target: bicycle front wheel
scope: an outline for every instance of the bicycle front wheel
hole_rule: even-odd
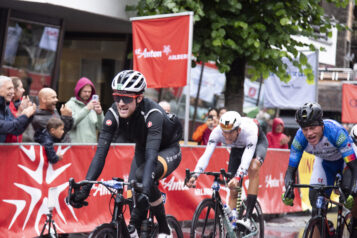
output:
[[[326,223],[326,218],[318,217],[312,217],[308,222],[306,226],[303,234],[303,238],[323,237],[327,237],[328,230],[326,226],[327,222]],[[320,224],[324,224],[323,226]]]
[[[183,233],[181,227],[179,223],[175,217],[171,215],[166,215],[166,220],[167,218],[168,225],[172,233],[172,237],[175,238],[183,238]],[[154,227],[154,229],[151,236],[149,237],[154,237],[154,238],[158,236],[159,234],[159,227],[157,223],[156,223]]]
[[[261,207],[258,201],[256,201],[255,207],[254,207],[251,218],[255,221],[256,230],[252,231],[247,230],[244,226],[238,225],[236,233],[237,237],[244,237],[249,235],[249,237],[262,238],[264,237],[264,219]],[[246,200],[245,200],[240,209],[239,218],[243,218],[246,208]]]
[[[342,229],[341,232],[342,232],[340,237],[345,238],[349,238],[352,232],[352,215],[350,211],[349,211],[344,215],[344,219],[343,217],[341,225]]]
[[[99,226],[97,226],[89,236],[89,238],[116,238],[116,232],[117,232],[115,227],[114,224],[113,224],[106,223]]]
[[[193,218],[192,226],[191,227],[190,238],[196,238],[200,237],[205,238],[211,238],[215,237],[224,238],[225,236],[225,232],[223,224],[223,212],[217,206],[217,211],[215,211],[215,202],[211,199],[204,199],[198,206],[195,211]]]

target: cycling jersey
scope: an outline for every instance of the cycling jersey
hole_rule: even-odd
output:
[[[243,117],[242,122],[240,126],[241,130],[236,140],[231,144],[227,144],[228,147],[239,148],[243,150],[241,154],[241,162],[237,171],[236,176],[242,175],[246,175],[252,159],[257,152],[256,150],[258,142],[258,134],[259,130],[258,126],[253,119]],[[209,138],[209,140],[204,153],[200,158],[195,168],[195,172],[203,172],[206,168],[213,153],[217,144],[220,143],[226,144],[226,142],[221,128],[218,126],[214,128]],[[261,142],[265,149],[265,153],[258,153],[263,155],[261,157],[265,157],[266,150],[268,146],[266,136],[261,132],[262,139]]]
[[[343,128],[340,124],[333,120],[323,120],[324,124],[323,135],[321,139],[317,145],[310,145],[304,135],[301,128],[298,130],[293,140],[290,152],[289,165],[290,166],[297,168],[300,162],[303,152],[305,151],[318,157],[324,160],[331,161],[339,160],[343,158],[346,163],[350,162],[356,159],[356,157],[352,147],[353,142],[347,131]]]
[[[89,168],[86,179],[91,180],[96,180],[102,172],[110,144],[118,131],[130,141],[136,143],[135,150],[135,160],[138,168],[144,163],[143,181],[144,193],[149,194],[153,181],[152,173],[154,172],[158,157],[159,151],[163,150],[170,147],[177,147],[178,143],[182,136],[182,128],[180,123],[177,118],[168,116],[157,103],[145,97],[138,105],[135,111],[129,118],[121,118],[118,113],[116,104],[114,103],[105,115],[102,129],[99,136],[97,150]]]

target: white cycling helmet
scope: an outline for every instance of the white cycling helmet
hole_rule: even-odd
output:
[[[124,93],[130,93],[141,94],[145,91],[146,87],[146,80],[143,74],[137,71],[133,70],[125,70],[120,72],[114,77],[114,78],[111,85],[113,91],[120,91]]]
[[[241,117],[239,113],[234,111],[228,111],[222,115],[219,122],[221,129],[226,132],[229,132],[239,127],[241,123]]]
[[[353,126],[350,132],[350,135],[355,143],[357,143],[357,124]]]

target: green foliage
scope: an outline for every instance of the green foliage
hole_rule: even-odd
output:
[[[198,61],[215,61],[221,72],[229,72],[235,59],[240,58],[250,66],[248,72],[254,80],[262,75],[265,79],[271,72],[279,76],[281,80],[287,82],[290,78],[282,61],[282,57],[288,57],[292,62],[295,57],[299,59],[293,63],[307,76],[309,82],[313,82],[314,75],[305,55],[299,54],[298,47],[306,47],[313,51],[317,49],[312,45],[304,44],[294,39],[294,34],[313,38],[317,38],[314,28],[318,27],[320,32],[331,37],[331,31],[334,24],[341,30],[347,30],[342,24],[332,22],[324,14],[324,10],[320,4],[321,0],[301,0],[279,1],[250,0],[139,0],[137,5],[127,9],[130,10],[136,9],[139,16],[193,11],[195,20],[194,29],[193,46],[192,51]],[[349,0],[326,0],[338,7],[346,7]]]

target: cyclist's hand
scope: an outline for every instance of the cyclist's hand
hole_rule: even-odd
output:
[[[347,209],[351,210],[354,204],[354,199],[352,195],[349,195],[344,204]]]
[[[286,196],[285,198],[285,193],[282,193],[282,200],[284,204],[289,206],[293,206],[294,196],[290,197]]]
[[[190,188],[195,187],[196,187],[196,182],[197,178],[194,176],[193,176],[187,181],[186,186]]]
[[[71,199],[70,204],[75,208],[80,208],[88,205],[88,202],[84,200],[89,196],[91,187],[90,185],[85,185],[80,188],[76,189],[74,189],[74,194],[71,194]]]
[[[295,184],[295,181],[297,168],[291,167],[293,166],[288,166],[288,168],[285,175],[284,181],[286,190],[288,190],[289,185]],[[292,197],[290,196],[289,196],[290,198]],[[290,195],[289,193],[288,195]],[[293,196],[293,193],[292,194]]]
[[[238,187],[239,185],[240,177],[234,177],[236,178],[232,178],[228,183],[228,188],[230,189],[234,189]]]
[[[137,200],[137,208],[140,210],[144,210],[145,212],[148,208],[149,209],[150,204],[149,203],[149,199],[148,195],[147,195],[144,193],[140,193],[139,195],[138,193]]]

